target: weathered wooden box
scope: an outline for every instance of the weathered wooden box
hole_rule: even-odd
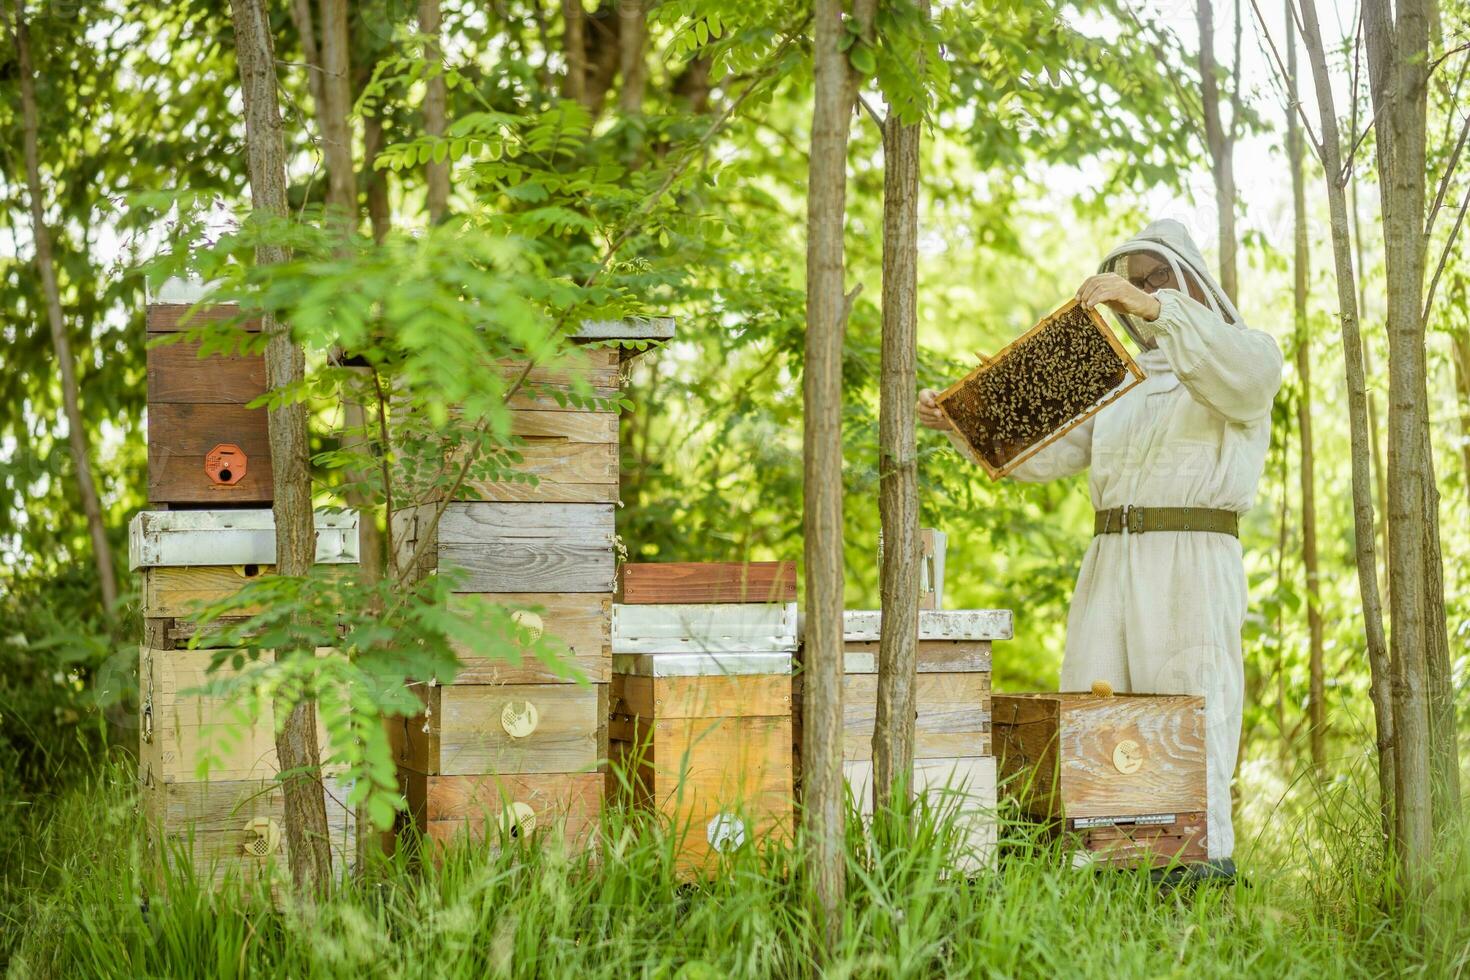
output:
[[[625,563],[619,567],[618,600],[625,604],[777,603],[791,603],[797,600],[796,565],[793,561],[738,563],[694,562]]]
[[[246,407],[267,390],[263,355],[212,355],[200,359],[200,342],[155,343],[175,333],[239,317],[238,307],[227,305],[195,308],[190,304],[153,304],[147,308],[147,368],[149,501],[158,504],[258,505],[272,500],[272,470],[265,408]],[[240,322],[237,329],[252,333],[260,331],[259,319]]]
[[[399,511],[393,515],[394,548],[405,562],[427,537],[420,575],[448,567],[460,570],[455,591],[467,593],[613,593],[615,564],[614,505],[599,503],[505,502],[461,501],[448,503],[436,527],[431,519],[438,505],[430,504]]]
[[[170,861],[187,854],[200,874],[217,882],[233,871],[251,879],[273,865],[283,874],[287,858],[283,841],[283,800],[274,737],[274,714],[269,704],[254,714],[219,697],[194,693],[212,678],[207,669],[214,651],[148,648],[140,648],[139,771],[142,807],[148,819],[149,842],[158,858]],[[346,801],[349,786],[329,769],[323,780],[335,867],[341,872],[355,862],[355,816]],[[225,666],[215,676],[233,676],[237,672]],[[325,725],[319,725],[318,740],[326,746]],[[334,651],[321,650],[319,656],[338,656]]]
[[[251,580],[274,573],[275,547],[274,521],[271,510],[245,509],[218,511],[144,511],[134,516],[129,526],[129,566],[142,572],[141,610],[145,628],[145,643],[161,650],[184,646],[197,636],[196,645],[218,645],[207,628],[202,634],[195,615],[202,607],[229,599]],[[318,564],[356,565],[358,544],[356,513],[319,511],[315,516]]]
[[[1143,373],[1099,314],[1074,300],[1062,306],[938,396],[938,408],[952,424],[955,445],[994,479],[999,479],[1143,380]]]
[[[611,680],[610,624],[612,603],[610,593],[454,593],[447,603],[451,611],[473,612],[477,606],[496,605],[508,610],[521,628],[546,641],[564,665],[577,673],[567,677],[523,650],[519,664],[509,660],[498,646],[506,641],[504,637],[488,636],[454,645],[461,664],[454,678],[455,685],[482,684],[546,684],[586,682],[605,684]]]
[[[1090,854],[1104,862],[1165,864],[1173,860],[1203,860],[1207,854],[1205,717],[1203,697],[1191,696],[1131,695],[1100,696],[1088,693],[997,694],[994,700],[996,747],[1003,792],[1016,797],[1025,813],[1072,837],[1079,860]]]
[[[991,757],[991,644],[1014,635],[1010,610],[920,610],[917,655],[914,790],[934,809],[949,816],[962,835],[956,869],[970,873],[992,861],[996,837],[994,761]],[[881,612],[877,611],[844,612],[844,770],[850,789],[865,814],[872,811],[872,738],[876,717]],[[798,674],[795,707],[797,729],[793,743],[793,764],[799,771],[801,752],[801,709],[802,679]]]
[[[789,835],[793,822],[793,777],[789,748],[792,736],[792,656],[796,643],[795,603],[778,605],[740,604],[615,605],[613,629],[614,668],[609,739],[614,771],[609,775],[611,793],[630,783],[633,805],[662,812],[678,842],[680,869],[697,876],[716,869],[721,855]]]

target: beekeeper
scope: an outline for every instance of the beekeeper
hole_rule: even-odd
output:
[[[1272,336],[1249,327],[1215,281],[1182,223],[1157,220],[1107,255],[1098,274],[1086,280],[1076,293],[1082,305],[1110,307],[1142,351],[1137,361],[1148,378],[1012,472],[1014,479],[1041,483],[1089,469],[1095,533],[1081,567],[1069,616],[1060,685],[1063,691],[1087,690],[1100,679],[1119,692],[1204,695],[1208,767],[1208,852],[1214,872],[1234,875],[1230,789],[1242,720],[1243,676],[1241,637],[1248,597],[1237,523],[1253,502],[1269,445],[1271,406],[1281,381],[1282,355]],[[949,430],[931,390],[921,391],[918,412],[922,425]]]

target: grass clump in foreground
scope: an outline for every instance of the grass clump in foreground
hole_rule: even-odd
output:
[[[214,893],[186,875],[170,875],[164,895],[144,884],[156,875],[144,862],[135,792],[125,767],[115,767],[3,830],[5,873],[0,893],[0,952],[13,976],[565,977],[1046,976],[1163,977],[1456,975],[1470,970],[1469,873],[1463,848],[1450,849],[1437,898],[1408,921],[1388,912],[1373,829],[1351,797],[1319,797],[1311,812],[1331,812],[1334,822],[1282,819],[1270,841],[1241,856],[1252,886],[1163,893],[1141,873],[1075,871],[1018,823],[1002,826],[1008,853],[997,869],[972,881],[948,875],[950,824],[927,813],[883,836],[899,842],[874,849],[850,832],[845,938],[838,948],[826,951],[811,917],[795,848],[737,855],[720,878],[700,886],[681,885],[674,875],[671,840],[657,825],[609,814],[603,842],[593,855],[538,844],[494,853],[486,847],[458,846],[440,866],[418,866],[400,855],[318,903],[273,906],[261,889],[233,883]]]

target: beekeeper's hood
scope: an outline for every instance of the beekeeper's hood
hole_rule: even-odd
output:
[[[1204,303],[1226,322],[1245,327],[1240,314],[1212,276],[1200,251],[1181,222],[1171,219],[1163,219],[1151,223],[1134,237],[1107,254],[1100,267],[1100,273],[1115,272],[1127,278],[1128,256],[1140,252],[1148,252],[1160,257],[1169,265],[1183,292],[1190,293],[1189,284],[1197,286],[1204,298]],[[1124,328],[1140,346],[1146,348],[1153,345],[1144,341],[1132,317],[1126,314],[1115,313]]]

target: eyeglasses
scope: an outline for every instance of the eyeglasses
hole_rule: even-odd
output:
[[[1151,292],[1163,288],[1171,281],[1172,271],[1168,266],[1160,265],[1144,277],[1129,277],[1128,281],[1138,289]]]

